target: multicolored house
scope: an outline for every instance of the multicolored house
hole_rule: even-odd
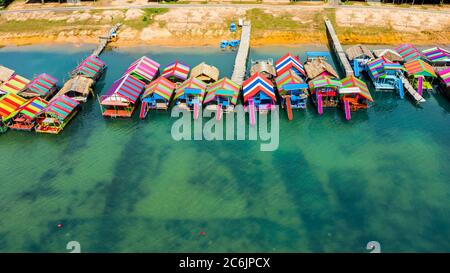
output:
[[[275,64],[277,75],[281,75],[290,70],[294,71],[297,75],[304,79],[306,78],[306,73],[304,68],[300,60],[299,56],[294,56],[289,52],[276,61]]]
[[[101,96],[100,100],[100,104],[102,109],[102,115],[106,117],[131,117],[135,108],[136,108],[136,103],[143,90],[145,86],[144,82],[129,74],[126,74],[119,79],[120,80],[115,81],[105,95]]]
[[[57,89],[57,84],[58,80],[50,75],[44,73],[39,75],[30,82],[26,86],[23,90],[19,92],[19,95],[25,98],[30,98],[39,97],[44,99],[48,99]]]
[[[434,71],[433,67],[429,64],[421,60],[414,60],[404,64],[404,67],[407,73],[410,82],[415,89],[416,87],[418,94],[422,95],[423,90],[429,91],[433,89],[432,84],[432,80],[437,77],[436,73]]]
[[[319,76],[313,80],[309,81],[309,88],[310,92],[313,102],[317,107],[318,112],[320,115],[323,114],[323,107],[335,107],[338,105],[339,101],[338,91],[341,86],[341,82],[339,80],[335,79],[325,76]]]
[[[339,94],[342,106],[345,112],[346,118],[348,121],[351,117],[350,112],[368,108],[368,103],[374,101],[367,86],[365,82],[359,79],[354,76],[350,76],[341,80],[342,85],[339,89]]]
[[[143,119],[145,118],[149,110],[153,109],[156,110],[167,110],[171,101],[171,99],[174,93],[175,88],[175,84],[166,78],[162,76],[160,76],[146,87],[144,92],[141,97],[141,103],[142,101],[141,107],[140,118]]]
[[[403,44],[395,48],[395,50],[402,58],[404,62],[407,62],[420,59],[422,56],[421,52],[415,47],[411,44]]]
[[[206,110],[212,111],[216,111],[217,114],[216,117],[219,121],[220,120],[222,112],[229,112],[233,111],[238,99],[240,88],[240,86],[227,77],[224,77],[213,84],[207,87],[207,93],[203,103]]]
[[[295,109],[306,108],[306,104],[308,97],[308,86],[305,82],[297,72],[291,69],[290,69],[279,75],[275,78],[277,89],[281,99],[281,106],[287,110],[289,120],[293,119],[292,118],[292,108]]]
[[[242,85],[243,95],[243,102],[244,106],[251,111],[250,107],[256,111],[269,111],[275,106],[276,102],[276,97],[274,87],[271,81],[262,74],[260,73],[255,73],[249,78],[244,81]]]
[[[450,51],[440,47],[431,47],[433,48],[426,49],[422,51],[423,56],[434,66],[449,66],[450,64]]]
[[[185,81],[188,77],[189,71],[190,71],[190,67],[186,64],[177,60],[176,61],[171,63],[165,67],[161,75],[174,83],[179,82]]]
[[[15,74],[11,77],[0,86],[0,95],[10,93],[14,93],[16,94],[23,90],[27,85],[30,81],[30,80],[17,74]]]
[[[450,98],[450,68],[445,68],[447,69],[442,70],[437,73],[440,79],[440,86],[439,88],[443,94]]]
[[[36,120],[36,126],[35,128],[36,132],[42,133],[59,134],[67,124],[76,114],[78,112],[79,102],[64,95],[57,97],[43,110],[37,115]]]
[[[366,66],[366,70],[372,81],[376,91],[380,91],[387,90],[392,91],[396,90],[399,94],[402,99],[404,98],[403,84],[400,78],[403,71],[403,67],[401,64],[389,62],[383,58],[378,58],[368,62]]]
[[[199,79],[197,78],[191,77],[185,81],[177,88],[176,87],[175,93],[174,100],[177,106],[184,110],[194,111],[194,118],[198,117],[198,113],[205,97],[207,84]]]
[[[28,101],[14,93],[7,93],[7,94],[0,98],[0,133],[2,133],[6,132],[8,128],[6,122],[15,112],[18,109]]]
[[[125,75],[130,75],[143,82],[146,84],[150,83],[158,73],[160,65],[160,64],[153,60],[145,56],[143,56],[131,64],[128,68],[125,73]]]
[[[78,75],[93,79],[94,81],[98,80],[101,76],[103,72],[106,67],[106,64],[94,55],[90,55],[90,56],[83,60],[76,68],[72,73],[73,76]]]
[[[36,121],[37,115],[47,107],[49,103],[45,100],[39,97],[34,97],[27,102],[16,111],[13,116],[8,121],[8,127],[12,129],[19,130],[31,131],[36,125]]]

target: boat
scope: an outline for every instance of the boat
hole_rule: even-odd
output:
[[[49,103],[47,107],[38,114],[36,118],[36,124],[35,131],[40,133],[59,134],[63,129],[76,114],[79,108],[79,102],[64,95],[62,95],[57,97]]]
[[[231,112],[233,111],[238,99],[240,88],[241,87],[226,76],[215,83],[208,86],[206,91],[207,93],[203,102],[205,109],[210,111],[214,111],[218,114],[216,116],[218,120],[220,120],[222,112]]]
[[[362,109],[368,109],[369,103],[374,101],[367,86],[365,82],[359,79],[354,76],[350,76],[341,80],[341,86],[339,89],[339,94],[341,105],[345,112],[346,119],[350,121],[351,113]]]
[[[11,118],[7,120],[9,129],[19,130],[30,131],[36,126],[36,119],[39,113],[47,107],[49,103],[45,99],[38,97],[34,97],[29,100],[17,110],[15,112]]]
[[[167,110],[170,104],[176,85],[163,76],[160,76],[146,87],[141,97],[141,105],[140,118],[143,119],[145,118],[149,110]]]

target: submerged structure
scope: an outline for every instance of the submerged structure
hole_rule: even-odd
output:
[[[288,119],[292,121],[292,109],[302,109],[306,108],[307,101],[308,97],[308,84],[305,83],[304,79],[301,78],[296,71],[290,69],[276,77],[275,81],[277,87],[278,93],[281,99],[281,106],[286,109],[288,115]]]
[[[351,119],[351,111],[355,111],[368,108],[369,102],[373,102],[373,99],[365,82],[359,79],[354,76],[350,76],[341,80],[342,85],[339,89],[339,94],[342,106],[345,112],[346,119],[349,120]]]
[[[79,106],[79,102],[64,95],[62,95],[57,97],[43,110],[37,115],[36,120],[36,126],[35,128],[36,132],[42,133],[57,134],[61,132],[71,119],[75,116],[78,111]]]
[[[141,100],[141,105],[140,118],[143,119],[145,118],[149,110],[167,110],[170,104],[176,85],[165,77],[161,76],[155,80],[148,85],[142,95]]]
[[[228,112],[233,111],[238,99],[240,87],[237,83],[234,82],[230,79],[225,77],[215,83],[207,87],[207,93],[203,103],[206,109],[212,111],[216,111],[216,119],[220,120],[223,112]]]
[[[190,67],[186,64],[177,60],[173,62],[166,66],[161,74],[162,76],[175,83],[185,81],[188,77],[190,69]]]
[[[414,60],[404,64],[404,67],[408,76],[409,81],[421,96],[424,89],[428,91],[433,90],[432,84],[432,80],[437,77],[431,65],[421,60]]]

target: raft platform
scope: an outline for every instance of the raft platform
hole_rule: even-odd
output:
[[[400,78],[407,93],[411,95],[411,97],[415,100],[416,104],[427,101],[411,86],[411,85],[409,81],[403,76],[405,75],[400,75],[399,79]]]
[[[326,28],[327,36],[330,46],[338,60],[341,68],[344,72],[345,73],[345,77],[353,76],[354,72],[346,56],[345,52],[342,47],[338,38],[331,22],[329,19],[325,19],[325,24]]]
[[[242,85],[246,72],[246,67],[249,51],[250,44],[251,22],[249,21],[245,21],[242,27],[241,38],[238,51],[236,57],[232,75],[231,80],[239,85]]]

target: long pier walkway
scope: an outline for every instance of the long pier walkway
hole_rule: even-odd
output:
[[[409,81],[402,75],[401,74],[400,78],[404,86],[406,91],[410,94],[417,104],[426,101],[411,85]]]
[[[325,21],[327,36],[330,45],[333,51],[339,62],[339,64],[341,68],[344,72],[346,77],[355,75],[354,74],[354,72],[350,64],[342,47],[331,22],[328,18]]]
[[[98,46],[94,51],[92,54],[93,55],[96,57],[98,57],[105,48],[110,41],[117,35],[117,32],[121,25],[119,22],[118,24],[114,25],[109,31],[106,36],[99,36],[100,42]]]
[[[246,73],[246,68],[249,51],[250,45],[251,25],[251,21],[244,21],[242,28],[241,38],[239,48],[236,57],[233,71],[232,75],[231,80],[240,85],[242,84]]]

